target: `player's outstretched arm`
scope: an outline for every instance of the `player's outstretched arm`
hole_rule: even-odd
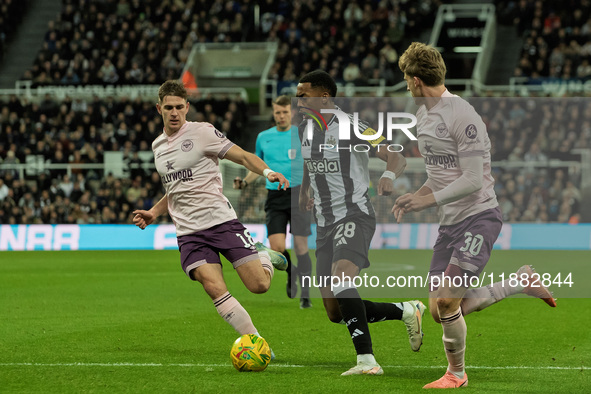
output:
[[[463,198],[481,189],[483,184],[483,172],[484,160],[482,156],[459,156],[459,165],[462,171],[462,175],[451,183],[441,190],[434,192],[434,195],[437,205],[445,205]]]
[[[159,216],[167,212],[168,210],[167,195],[164,195],[159,202],[154,205],[150,210],[136,210],[132,213],[134,214],[133,223],[141,229],[145,229],[149,225]]]
[[[243,166],[254,173],[264,176],[272,182],[278,182],[279,184],[278,189],[287,189],[289,186],[289,181],[281,173],[272,171],[266,164],[265,162],[253,153],[247,152],[235,144],[225,154],[224,158],[234,162]]]
[[[376,156],[387,163],[386,166],[386,170],[380,178],[378,185],[378,195],[390,195],[393,193],[394,189],[393,183],[395,179],[401,176],[406,166],[406,160],[404,156],[397,152],[392,152],[385,150],[376,150]]]
[[[437,205],[445,205],[465,197],[481,189],[483,177],[483,158],[480,156],[459,157],[459,163],[462,170],[462,175],[451,183],[441,190],[433,192],[432,189],[426,186],[429,181],[418,191],[413,194],[409,193],[399,197],[396,201],[392,211],[395,215],[397,222],[400,222],[403,215],[408,212],[419,211]]]
[[[308,170],[306,166],[304,166],[304,171],[301,185],[300,190],[299,198],[298,202],[300,211],[309,211],[312,209],[314,200],[309,197],[309,193],[310,181]]]
[[[242,189],[246,188],[249,184],[253,183],[259,176],[259,174],[254,173],[256,172],[249,171],[243,180],[241,177],[236,177],[234,180],[233,188],[236,189]]]

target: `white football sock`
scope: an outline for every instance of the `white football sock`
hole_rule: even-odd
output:
[[[220,316],[234,328],[240,335],[253,334],[257,332],[248,313],[236,299],[228,292],[214,300],[213,301],[216,308]]]
[[[261,262],[263,269],[267,271],[270,275],[270,279],[273,279],[274,273],[274,268],[271,262],[270,256],[268,252],[266,251],[259,251],[258,254],[259,254],[259,258]]]
[[[362,363],[368,365],[377,365],[377,362],[373,354],[358,354],[357,357],[357,362],[358,364]]]
[[[448,370],[453,374],[460,379],[464,377],[464,360],[467,331],[466,324],[460,307],[457,310],[449,314],[442,315],[440,312],[440,318],[443,331],[443,336],[442,338],[448,362]]]
[[[509,296],[521,293],[523,291],[523,287],[519,286],[513,287],[509,285],[509,279],[502,282],[498,282],[479,288],[469,289],[464,296],[461,305],[462,312],[464,316],[474,311],[480,311],[496,303]]]

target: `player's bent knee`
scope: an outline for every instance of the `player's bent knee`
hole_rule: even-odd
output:
[[[451,312],[452,308],[453,310],[456,303],[457,303],[455,299],[451,298],[438,298],[436,302],[437,302],[437,306],[439,313],[439,314],[443,312]]]
[[[255,294],[261,294],[265,293],[269,290],[270,286],[270,281],[261,280],[253,283],[250,283],[248,286],[249,291],[250,291]]]
[[[440,324],[441,322],[439,316],[439,314],[437,310],[431,309],[430,311],[431,315],[436,323]]]
[[[329,319],[332,323],[341,323],[343,319],[340,313],[336,313],[329,311],[327,311],[327,315]]]
[[[202,284],[205,291],[210,297],[210,298],[215,299],[227,292],[227,288],[224,283],[223,285],[218,283],[212,282],[203,282]]]

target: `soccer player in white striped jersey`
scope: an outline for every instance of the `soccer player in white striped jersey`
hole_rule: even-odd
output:
[[[449,366],[443,377],[424,386],[424,388],[454,388],[467,386],[468,379],[464,369],[464,359],[467,331],[464,316],[474,311],[479,311],[513,294],[523,293],[543,299],[551,307],[557,306],[551,294],[534,275],[530,266],[523,266],[517,272],[520,278],[529,278],[525,287],[518,286],[512,287],[509,280],[480,288],[468,289],[470,281],[464,278],[479,277],[489,259],[493,245],[499,235],[502,225],[502,217],[496,198],[491,170],[490,140],[484,122],[468,102],[449,92],[444,85],[446,67],[441,55],[434,47],[416,42],[411,44],[398,61],[407,82],[407,87],[419,108],[417,112],[417,129],[419,150],[425,161],[428,178],[425,184],[414,194],[409,193],[399,197],[392,210],[399,223],[405,213],[421,210],[438,205],[440,226],[429,273],[431,284],[429,296],[429,307],[434,320],[442,325],[444,346]],[[452,278],[451,282],[434,278]]]
[[[362,269],[369,266],[369,246],[376,228],[375,213],[369,198],[369,155],[367,151],[346,150],[347,145],[362,141],[351,134],[351,140],[341,139],[339,135],[339,119],[335,116],[327,118],[327,130],[314,130],[311,141],[300,129],[301,149],[305,164],[299,204],[302,210],[309,209],[313,206],[317,225],[316,253],[317,261],[316,267],[319,280],[333,276],[343,278],[356,278]],[[375,302],[361,299],[353,280],[343,280],[336,286],[325,285],[320,288],[324,306],[330,321],[346,324],[357,354],[357,364],[341,375],[383,375],[383,370],[374,357],[373,347],[368,324],[388,320],[401,320],[405,323],[412,351],[418,351],[422,343],[422,318],[425,308],[419,300],[399,303]],[[318,70],[304,75],[297,87],[298,106],[303,112],[308,106],[319,112],[322,108],[335,109],[336,84],[328,73]],[[386,170],[378,182],[378,195],[389,195],[394,191],[393,180],[404,171],[407,162],[400,153],[375,148],[385,139],[381,136],[370,142],[378,157],[386,162]],[[359,124],[360,132],[375,133],[367,124]],[[330,143],[345,149],[321,149]],[[348,121],[348,127],[352,127],[352,123]]]

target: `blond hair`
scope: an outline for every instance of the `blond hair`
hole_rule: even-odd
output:
[[[416,77],[420,79],[428,86],[438,86],[444,83],[446,71],[446,66],[440,53],[437,49],[432,46],[417,42],[413,42],[409,47],[402,55],[399,60],[399,66],[402,72],[412,77]]]

